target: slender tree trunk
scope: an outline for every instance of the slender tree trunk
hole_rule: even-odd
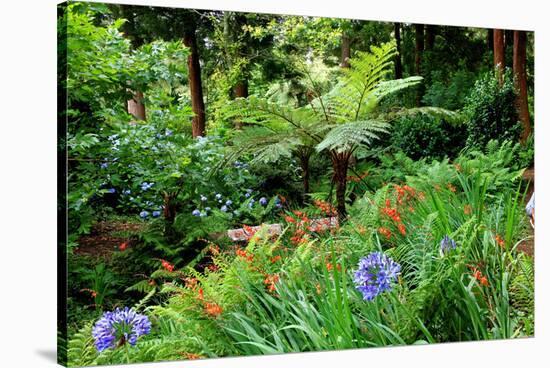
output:
[[[435,37],[437,29],[437,25],[427,25],[426,28],[426,35],[425,40],[426,46],[425,44],[425,49],[430,51],[433,50],[435,43]]]
[[[347,177],[347,173],[349,161],[349,154],[345,153],[338,153],[334,152],[331,154],[331,158],[333,166],[334,175],[333,179],[336,184],[336,191],[337,209],[339,221],[342,222],[345,220],[347,214],[346,207],[346,199]]]
[[[304,198],[309,193],[310,189],[310,183],[309,181],[310,177],[310,173],[309,166],[311,153],[309,152],[305,152],[300,154],[300,163],[302,171],[302,178],[303,184]]]
[[[420,24],[415,24],[415,66],[417,76],[422,76],[422,54],[424,50],[424,25]],[[423,88],[421,84],[417,89],[417,93],[416,102],[417,106],[420,106],[423,93]]]
[[[494,36],[493,38],[494,33],[494,29],[490,28],[491,29],[487,29],[487,47],[489,50],[493,50],[494,44]]]
[[[190,53],[188,57],[188,79],[190,91],[192,108],[194,115],[192,123],[192,137],[205,136],[205,110],[203,96],[201,74],[201,69],[199,61],[199,57],[196,38],[195,29],[188,29],[184,31],[183,44],[190,49]]]
[[[146,120],[146,113],[145,106],[143,102],[144,97],[142,91],[138,91],[134,93],[133,98],[127,101],[127,110],[129,114],[133,115],[136,119],[141,120]]]
[[[248,89],[248,81],[243,76],[243,79],[236,84],[233,90],[235,98],[247,98],[249,94]],[[235,123],[235,128],[238,129],[242,129],[243,124],[241,120],[236,120]]]
[[[504,38],[504,31],[501,29],[494,29],[493,36],[493,42],[494,62],[494,66],[496,69],[498,79],[501,86],[503,83],[503,73],[505,66]]]
[[[341,62],[340,66],[343,68],[349,68],[350,66],[349,60],[351,56],[351,52],[350,39],[348,35],[344,33],[342,34],[341,43]]]
[[[399,23],[394,23],[394,37],[395,35],[397,53],[395,61],[395,79],[399,79],[403,78],[403,71],[401,57],[402,59],[401,52],[401,24]]]
[[[523,130],[521,136],[521,142],[524,143],[531,133],[531,128],[528,104],[527,79],[526,72],[526,31],[514,31],[513,62],[513,68],[515,79],[516,88],[518,93],[517,100],[518,114],[523,126]]]

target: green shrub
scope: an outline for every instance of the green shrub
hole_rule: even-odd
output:
[[[421,158],[442,158],[446,156],[454,157],[458,154],[465,144],[466,136],[465,127],[462,125],[455,125],[439,118],[423,114],[419,114],[412,116],[404,117],[394,124],[392,134],[392,145],[406,153],[411,158],[417,160]]]
[[[498,80],[491,74],[487,74],[477,81],[466,100],[466,104],[464,110],[467,120],[467,146],[482,148],[492,139],[518,141],[521,130],[521,126],[518,120],[515,101],[516,95],[511,75],[508,71],[505,75],[503,85],[499,86]]]

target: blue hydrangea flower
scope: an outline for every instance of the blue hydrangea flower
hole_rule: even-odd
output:
[[[223,197],[222,196],[220,193],[217,193],[215,196],[216,199],[219,200]]]
[[[206,212],[211,211],[211,207],[206,207],[205,210]]]
[[[245,197],[248,198],[252,195],[251,194],[247,192],[246,194],[245,192]]]
[[[223,212],[227,212],[228,211],[228,207],[225,205],[224,205],[219,209]]]
[[[232,200],[227,200],[225,204],[228,206],[231,206],[233,204]]]
[[[151,188],[154,184],[155,183],[150,183],[144,182],[141,184],[141,188],[144,192],[145,191]]]
[[[127,195],[131,194],[131,190],[129,189],[125,190],[123,192],[124,195]]]
[[[207,201],[207,197],[203,195],[200,195],[200,200],[204,202]]]
[[[266,206],[268,202],[266,198],[265,197],[261,197],[259,201],[259,202],[262,206]]]
[[[173,133],[174,132],[169,129],[166,129],[165,134],[167,136],[171,136]]]
[[[158,211],[153,211],[152,214],[153,217],[159,217],[161,213],[161,212],[157,210]]]
[[[101,163],[100,167],[103,169],[107,168],[109,164],[105,162],[106,163]]]
[[[195,216],[200,216],[200,210],[196,209],[193,211],[192,210],[192,215]]]
[[[442,253],[446,253],[451,250],[456,248],[457,246],[456,242],[451,238],[447,235],[445,235],[441,241],[440,244],[440,249]]]
[[[140,215],[140,217],[144,219],[148,217],[149,213],[150,212],[143,210],[145,211],[141,211],[139,215]]]
[[[356,285],[356,289],[362,293],[364,300],[370,301],[380,294],[391,289],[391,283],[397,279],[401,269],[400,265],[395,262],[382,252],[374,252],[365,257],[361,258],[359,262],[358,267],[354,275],[354,281]]]
[[[92,335],[95,341],[96,349],[100,352],[110,348],[114,348],[129,343],[132,347],[137,343],[137,339],[141,336],[149,334],[151,330],[151,323],[147,316],[137,313],[132,309],[126,307],[123,309],[118,308],[113,312],[105,312],[101,318],[97,321],[92,330]]]
[[[116,189],[114,188],[109,188],[107,191],[107,192],[112,194],[115,193],[116,193]]]

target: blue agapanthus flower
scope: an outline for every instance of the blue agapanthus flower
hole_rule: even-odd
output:
[[[225,205],[224,205],[219,209],[223,212],[227,212],[228,211],[228,207]]]
[[[265,197],[261,197],[259,200],[259,202],[262,206],[266,206],[268,202],[266,198]]]
[[[233,204],[232,200],[227,200],[225,204],[227,206],[231,206]]]
[[[115,193],[116,193],[116,189],[114,188],[109,188],[107,191],[107,192],[112,194]]]
[[[446,253],[451,250],[456,248],[457,246],[456,242],[451,238],[447,235],[445,235],[441,241],[440,244],[440,248],[442,253]]]
[[[147,316],[137,313],[132,309],[126,307],[123,309],[118,308],[113,312],[105,312],[101,318],[97,321],[92,330],[92,335],[95,341],[95,346],[99,352],[129,343],[131,346],[135,346],[139,337],[150,333],[151,327],[151,323]]]
[[[107,168],[109,164],[106,162],[102,163],[101,163],[100,167],[103,169]]]
[[[124,196],[125,195],[127,195],[131,194],[131,190],[129,189],[127,189],[123,191]]]
[[[153,217],[159,217],[161,213],[160,211],[156,210],[157,211],[153,211],[152,214]]]
[[[144,219],[148,217],[149,213],[150,212],[143,210],[145,211],[141,211],[139,215],[140,215],[140,217]]]
[[[201,213],[200,210],[196,209],[192,211],[192,215],[195,216],[200,216]]]
[[[364,300],[370,301],[383,292],[391,289],[392,282],[396,281],[401,269],[400,265],[395,262],[388,256],[381,252],[374,252],[365,257],[361,258],[359,262],[358,267],[354,275],[354,281],[356,285],[356,289],[362,293]]]

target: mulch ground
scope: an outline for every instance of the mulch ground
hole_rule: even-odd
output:
[[[82,255],[91,256],[95,258],[108,258],[124,242],[128,241],[127,237],[123,237],[116,233],[126,232],[137,233],[143,228],[143,225],[135,223],[115,222],[99,222],[93,226],[90,234],[82,237],[78,241],[79,247],[75,250],[75,254]]]

